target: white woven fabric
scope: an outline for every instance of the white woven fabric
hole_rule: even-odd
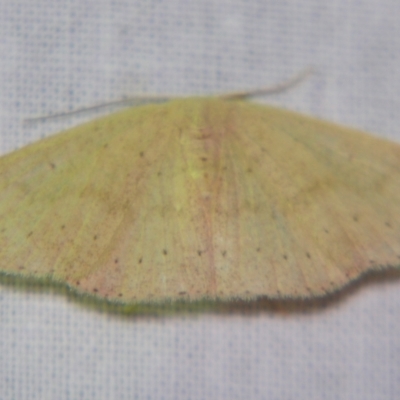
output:
[[[318,71],[301,85],[289,91],[260,100],[378,133],[385,137],[400,140],[400,6],[399,0],[330,1],[312,0],[290,1],[260,0],[0,0],[0,127],[1,149],[5,152],[100,114],[96,112],[28,125],[21,123],[26,117],[64,111],[139,93],[204,93],[253,87],[276,83],[311,64]],[[120,399],[372,399],[397,399],[400,391],[400,280],[386,281],[365,285],[314,313],[283,313],[264,311],[251,315],[202,313],[192,316],[123,318],[98,312],[68,301],[61,295],[31,292],[0,283],[0,399]]]

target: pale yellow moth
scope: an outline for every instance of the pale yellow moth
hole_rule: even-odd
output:
[[[27,146],[0,159],[0,269],[2,274],[46,279],[65,284],[78,291],[125,304],[171,300],[286,298],[311,298],[335,291],[368,271],[400,266],[400,145],[368,134],[287,111],[242,101],[213,98],[187,98],[156,105],[134,107],[77,127]]]

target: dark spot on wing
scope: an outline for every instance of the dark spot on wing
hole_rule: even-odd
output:
[[[169,254],[168,253],[166,249],[163,249],[163,254],[165,255]]]
[[[307,251],[306,254],[307,258],[311,259],[311,257],[309,253]]]

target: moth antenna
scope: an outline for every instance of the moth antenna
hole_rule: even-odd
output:
[[[287,80],[279,83],[275,85],[266,87],[248,90],[238,91],[217,95],[218,98],[225,99],[233,100],[240,99],[246,99],[244,98],[260,95],[264,95],[268,94],[279,93],[290,89],[299,84],[313,73],[315,72],[312,67],[308,67],[303,70],[297,74],[291,77]]]
[[[53,119],[60,118],[64,117],[96,110],[106,107],[131,104],[135,105],[146,103],[154,103],[163,102],[177,96],[157,95],[153,95],[150,94],[146,95],[140,95],[130,98],[125,98],[111,101],[78,108],[78,109],[51,114],[47,115],[37,116],[25,118],[23,122],[29,124],[29,123],[40,122]]]

